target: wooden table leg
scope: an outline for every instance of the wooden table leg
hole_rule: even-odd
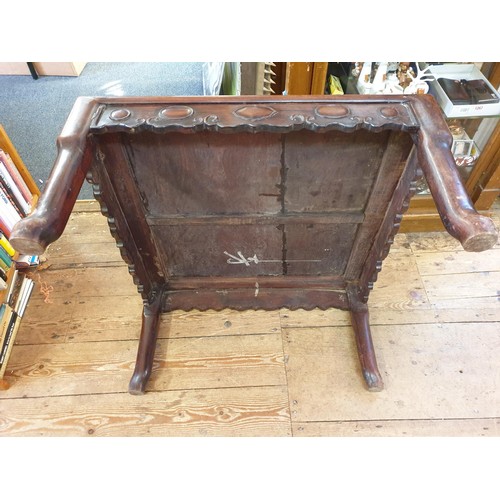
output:
[[[134,372],[129,384],[129,394],[138,395],[144,394],[146,385],[151,375],[158,331],[158,325],[159,319],[162,309],[163,293],[161,292],[155,295],[151,302],[144,304],[142,318],[142,324],[136,363]]]
[[[369,317],[367,304],[358,299],[355,293],[348,293],[351,319],[355,337],[358,353],[363,375],[367,385],[368,390],[374,392],[383,390],[384,386],[383,381],[378,368],[373,344],[369,322]]]

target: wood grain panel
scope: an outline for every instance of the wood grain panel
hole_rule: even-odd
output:
[[[69,267],[65,265],[57,269],[55,263],[53,267],[45,271],[34,274],[35,281],[39,284],[42,282],[44,287],[50,288],[49,299],[64,298],[68,299],[71,294],[73,299],[84,297],[103,297],[110,294],[117,296],[128,296],[133,293],[138,293],[131,277],[127,270],[127,266],[123,264],[119,266],[105,262],[101,262],[88,267]],[[35,295],[40,292],[40,288],[32,293]]]
[[[129,437],[192,436],[196,437],[215,436],[231,437],[246,436],[291,436],[291,430],[286,386],[270,387],[254,387],[156,392],[150,391],[141,397],[131,397],[128,393],[96,394],[27,399],[14,399],[3,401],[0,407],[0,436],[60,436]]]
[[[134,156],[131,165],[154,165],[155,176],[146,168],[135,168],[134,172],[148,212],[153,215],[184,214],[198,215],[207,214],[276,213],[280,211],[280,178],[281,138],[279,134],[232,134],[229,142],[227,136],[209,132],[203,132],[198,134],[184,134],[180,133],[125,135],[121,136],[128,154]],[[233,187],[238,185],[244,186],[235,198]]]
[[[284,153],[286,176],[285,209],[289,211],[324,212],[341,209],[360,211],[364,209],[387,144],[389,133],[372,134],[367,131],[358,131],[348,134],[331,132],[319,134],[307,131],[299,133],[290,133],[286,138]],[[344,168],[349,164],[349,169]]]
[[[284,229],[286,241],[285,251],[286,275],[309,275],[342,276],[346,267],[358,225],[354,224],[334,224],[330,225],[300,224],[287,224]]]
[[[467,419],[395,420],[344,421],[332,422],[293,422],[293,435],[299,437],[317,437],[324,436],[347,437],[478,437],[500,437],[500,418],[478,419]]]
[[[150,387],[152,391],[203,388],[285,385],[282,343],[280,334],[256,335],[162,339],[158,342]],[[137,347],[137,341],[122,341],[106,342],[94,342],[34,345],[16,345],[13,350],[6,377],[12,386],[7,393],[0,391],[0,397],[45,396],[82,394],[89,390],[94,393],[124,392],[132,375]]]
[[[231,276],[235,277],[263,275],[279,275],[283,273],[282,255],[282,231],[280,227],[275,225],[236,226],[232,225],[200,226],[185,225],[181,226],[156,226],[153,230],[158,246],[164,249],[165,257],[164,265],[168,275],[173,277],[184,276],[188,277],[201,276]]]
[[[352,330],[346,327],[285,329],[285,351],[293,422],[316,421],[437,419],[496,418],[500,407],[500,331],[497,323],[482,323],[480,330],[472,324],[404,325],[372,326],[372,333],[379,366],[385,381],[385,390],[377,393],[366,392],[359,369]]]
[[[500,321],[500,308],[496,297],[468,299],[452,299],[448,301],[440,301],[428,308],[406,309],[399,310],[391,308],[369,308],[371,325],[394,325],[427,324],[472,322],[477,324],[479,328],[480,323]],[[280,311],[282,321],[282,328],[291,328],[325,327],[338,326],[351,326],[351,320],[348,312],[335,309],[330,309],[323,311],[317,309],[312,311],[298,310],[292,311],[284,309]]]
[[[430,305],[422,279],[418,272],[418,269],[414,258],[401,253],[390,253],[384,261],[382,268],[382,272],[378,274],[378,278],[370,295],[370,300],[369,304],[370,310],[381,308],[388,308],[397,310],[422,309],[429,309]],[[404,275],[404,279],[400,278]]]
[[[135,292],[127,296],[111,295],[101,297],[89,295],[76,298],[71,295],[52,297],[50,303],[46,303],[38,296],[32,298],[25,314],[17,339],[18,344],[37,344],[71,342],[94,342],[116,340],[137,340],[141,327],[142,302]],[[105,281],[104,272],[101,278]]]
[[[413,253],[428,252],[441,252],[454,251],[458,250],[463,251],[461,244],[455,239],[445,232],[428,232],[426,233],[410,233],[406,234],[408,243]],[[497,242],[493,248],[497,249],[500,248],[500,242]],[[486,253],[480,254],[484,256],[489,255],[490,249]],[[498,222],[494,217],[493,219],[498,227],[500,227]]]
[[[122,340],[137,340],[141,327],[142,302],[136,293],[129,296],[88,297],[75,301],[61,298],[47,305],[41,300],[30,303],[17,337],[17,344],[36,344],[70,342],[92,342]],[[187,312],[177,311],[161,314],[159,334],[160,338],[170,338],[231,335],[278,333],[281,327],[279,311],[237,311],[227,309],[219,312],[210,310],[202,312],[195,310]]]
[[[484,255],[476,253],[462,251],[438,252],[433,253],[427,252],[415,253],[414,256],[421,276],[434,275],[440,275],[462,273],[471,273],[500,271],[500,248],[489,249],[487,260]]]
[[[426,292],[431,302],[439,302],[445,299],[467,298],[478,297],[498,297],[500,278],[500,271],[494,272],[485,272],[479,273],[481,276],[481,280],[474,280],[466,273],[426,276],[422,277]]]

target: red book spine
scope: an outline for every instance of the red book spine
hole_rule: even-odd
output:
[[[7,238],[10,238],[11,232],[7,223],[1,213],[0,214],[0,229],[4,234]]]
[[[0,159],[5,166],[10,175],[27,203],[31,204],[33,197],[20,173],[10,157],[0,148]]]
[[[13,207],[19,215],[21,217],[25,217],[25,214],[22,213],[15,200],[7,185],[3,184],[3,179],[0,183],[0,189],[10,202]]]

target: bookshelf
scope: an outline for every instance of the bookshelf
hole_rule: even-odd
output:
[[[0,239],[0,284],[2,288],[0,292],[0,390],[8,389],[9,385],[4,376],[15,339],[34,284],[32,280],[27,277],[26,270],[30,268],[29,256],[21,256],[9,246],[10,226],[1,221],[5,216],[11,223],[18,218],[24,218],[36,205],[41,192],[30,174],[2,125],[0,125],[0,191],[0,221],[2,225]],[[6,175],[4,167],[7,162],[9,167]],[[29,205],[24,198],[29,194]]]

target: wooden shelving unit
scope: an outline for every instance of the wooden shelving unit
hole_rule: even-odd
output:
[[[18,153],[2,125],[0,125],[0,149],[1,149],[10,156],[31,193],[33,194],[32,209],[36,206],[40,193],[39,189]],[[5,303],[10,288],[13,284],[13,278],[15,271],[15,266],[14,262],[7,273],[7,289],[1,290],[0,293],[0,305]],[[9,385],[0,375],[0,390],[8,389]],[[3,362],[3,366],[7,366],[9,354],[7,355]],[[17,252],[13,258],[13,262],[17,261],[18,255]],[[3,340],[2,332],[0,332],[0,336]]]

